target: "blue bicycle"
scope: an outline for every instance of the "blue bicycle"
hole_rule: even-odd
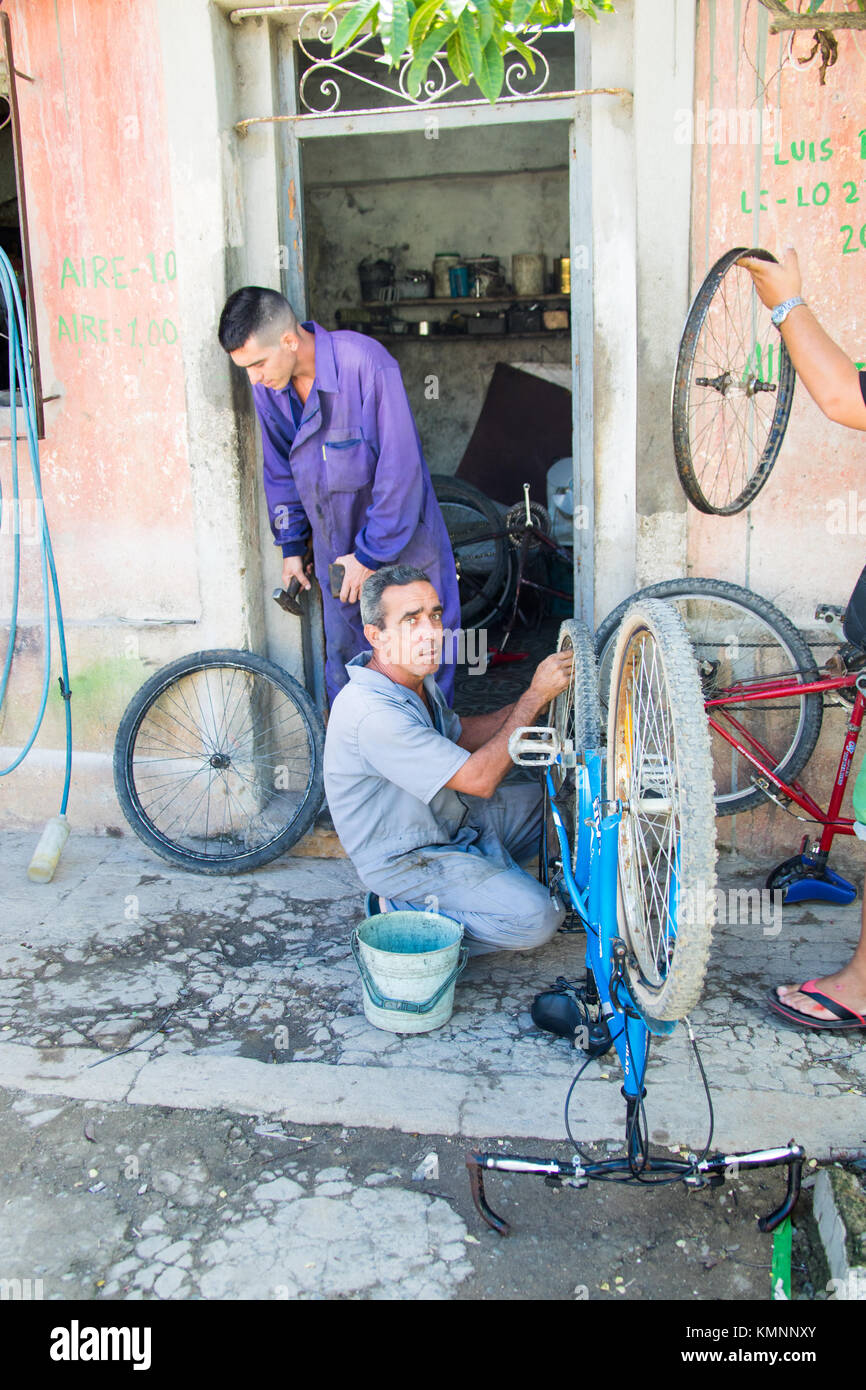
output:
[[[562,979],[535,1000],[532,1019],[540,1026],[567,1037],[587,1054],[565,1098],[565,1127],[575,1155],[568,1161],[472,1151],[466,1159],[476,1209],[503,1236],[511,1228],[485,1200],[484,1171],[530,1173],[581,1188],[591,1179],[716,1186],[741,1169],[788,1165],[787,1193],[778,1208],[758,1222],[761,1231],[772,1232],[791,1213],[799,1194],[804,1150],[792,1141],[786,1147],[743,1154],[710,1154],[713,1125],[709,1088],[688,1015],[700,1000],[710,947],[715,884],[714,790],[709,736],[697,667],[682,619],[669,604],[643,599],[625,612],[612,658],[605,753],[594,646],[586,627],[572,620],[561,625],[559,648],[574,651],[571,685],[551,706],[548,726],[516,730],[508,747],[518,765],[544,768],[548,814],[539,872],[571,910],[573,922],[586,933],[586,977],[577,983]],[[644,1107],[646,1069],[652,1037],[671,1033],[679,1020],[685,1021],[708,1099],[711,1128],[702,1153],[679,1160],[650,1155]],[[597,1161],[587,1157],[574,1140],[568,1118],[573,1091],[587,1065],[614,1047],[621,1062],[626,1113],[624,1155]]]

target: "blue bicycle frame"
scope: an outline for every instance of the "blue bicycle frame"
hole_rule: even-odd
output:
[[[485,1197],[483,1172],[493,1170],[541,1175],[552,1181],[566,1181],[581,1188],[588,1178],[625,1170],[648,1161],[641,1151],[636,1112],[645,1095],[644,1081],[651,1037],[672,1034],[677,1023],[651,1019],[636,1007],[625,978],[627,948],[618,931],[618,838],[621,813],[619,803],[605,802],[604,763],[598,751],[586,751],[583,764],[576,764],[577,841],[573,862],[568,836],[556,798],[556,792],[549,766],[545,775],[550,808],[559,844],[563,885],[587,932],[586,967],[596,986],[601,1018],[606,1022],[623,1070],[628,1157],[584,1164],[577,1155],[574,1160],[542,1159],[499,1153],[469,1152],[466,1160],[475,1207],[486,1222],[503,1236],[509,1232],[509,1224],[491,1209]],[[792,1141],[787,1147],[741,1155],[654,1161],[651,1165],[657,1172],[678,1173],[684,1182],[693,1187],[722,1182],[733,1166],[746,1168],[787,1165],[788,1187],[781,1205],[758,1222],[760,1230],[771,1233],[793,1209],[799,1194],[804,1150]],[[669,930],[675,935],[679,895],[678,877],[675,873],[668,900]],[[559,751],[553,761],[563,763]]]
[[[551,771],[546,773],[548,795],[560,850],[564,886],[587,931],[586,964],[595,981],[601,1003],[601,1013],[609,1025],[623,1071],[625,1096],[639,1098],[642,1094],[650,1036],[672,1034],[677,1024],[649,1018],[636,1007],[622,974],[626,950],[618,931],[617,907],[619,807],[603,816],[604,799],[604,763],[598,751],[586,751],[584,764],[575,767],[577,807],[577,845],[573,870],[567,832],[558,807]],[[679,887],[675,882],[671,890],[671,912],[674,922]]]

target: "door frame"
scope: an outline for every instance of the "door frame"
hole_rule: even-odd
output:
[[[454,130],[553,121],[569,123],[569,242],[572,267],[581,271],[571,275],[572,456],[575,513],[574,544],[574,614],[593,630],[595,598],[594,548],[595,446],[593,402],[594,358],[593,196],[591,141],[591,49],[589,25],[579,24],[574,27],[574,92],[496,102],[476,101],[373,109],[361,113],[317,115],[300,112],[297,99],[297,40],[289,26],[276,27],[274,35],[274,81],[282,117],[270,118],[275,124],[280,237],[289,254],[281,268],[281,290],[305,319],[308,313],[301,150],[306,140],[344,136],[423,132],[434,114],[440,128]],[[323,644],[304,631],[304,662],[308,681],[316,698],[323,696]]]

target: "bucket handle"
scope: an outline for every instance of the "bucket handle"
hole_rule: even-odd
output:
[[[381,1009],[417,1014],[424,1014],[430,1012],[456,980],[467,964],[469,952],[467,948],[461,947],[457,964],[443,983],[430,998],[424,1001],[399,1000],[384,996],[379,992],[360,954],[358,932],[355,928],[351,937],[351,949],[363,982],[374,1005]]]

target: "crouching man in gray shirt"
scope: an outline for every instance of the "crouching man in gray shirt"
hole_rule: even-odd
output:
[[[518,866],[537,852],[542,814],[542,787],[539,780],[501,783],[513,766],[507,749],[509,735],[520,726],[534,724],[552,699],[567,688],[571,675],[571,653],[554,654],[540,663],[526,692],[514,703],[494,713],[460,719],[447,705],[434,679],[443,647],[442,604],[426,573],[406,564],[382,567],[362,585],[360,602],[364,633],[372,649],[347,662],[348,684],[335,696],[325,741],[324,778],[328,803],[338,836],[364,884],[382,899],[383,908],[432,910],[462,922],[470,954],[535,948],[550,940],[565,915],[543,886]]]

